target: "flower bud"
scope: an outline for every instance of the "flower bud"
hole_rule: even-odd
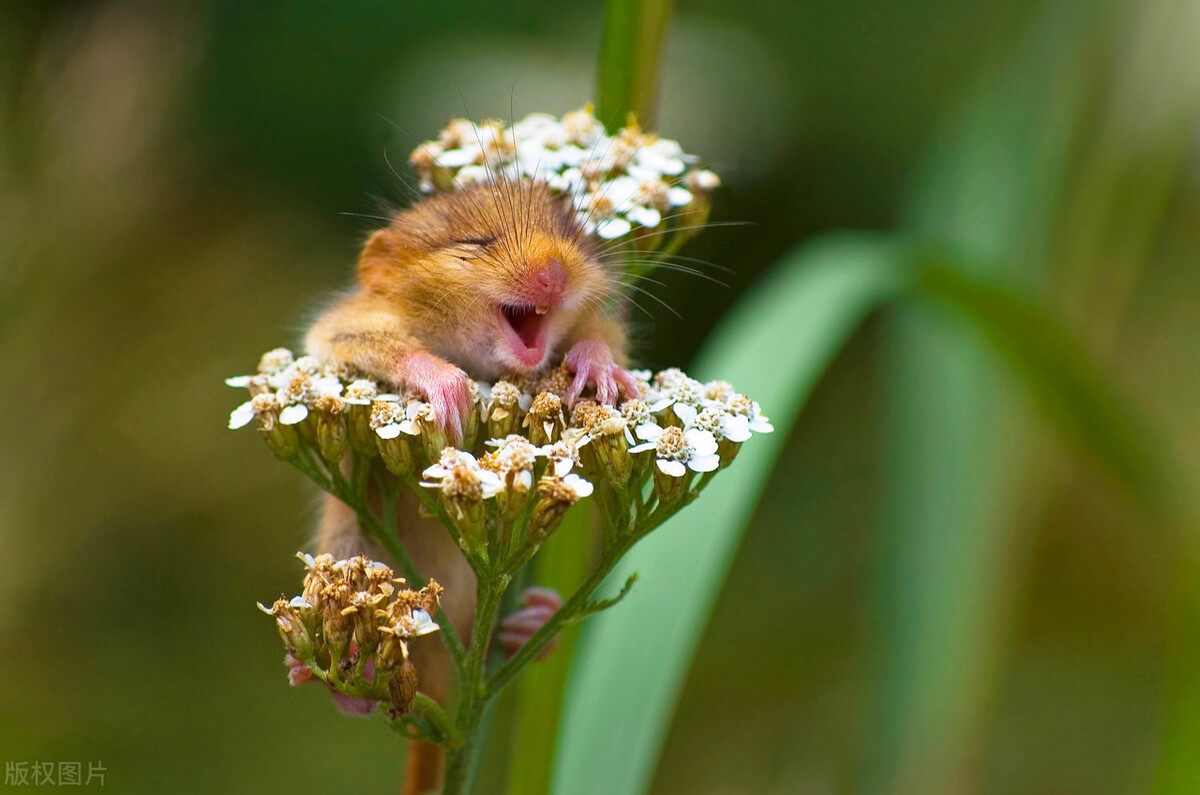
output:
[[[661,504],[670,505],[680,499],[686,489],[686,485],[689,478],[687,474],[680,476],[671,475],[666,473],[661,466],[656,465],[653,469],[653,480],[656,493]]]
[[[314,650],[312,637],[298,611],[304,608],[312,608],[298,597],[290,602],[281,597],[269,608],[259,603],[258,607],[264,612],[275,617],[278,630],[289,652],[298,660],[306,661],[312,658]]]
[[[560,524],[567,510],[582,498],[590,495],[593,490],[592,484],[573,473],[560,477],[552,472],[539,479],[537,490],[539,498],[531,516],[529,530],[530,537],[539,543],[549,537]]]
[[[418,679],[415,667],[410,660],[404,659],[389,681],[389,694],[391,702],[390,715],[393,719],[405,716],[411,712],[418,689]]]
[[[265,441],[274,454],[282,460],[289,460],[298,453],[300,442],[296,429],[293,425],[285,425],[280,422],[280,408],[277,398],[271,393],[267,392],[255,396],[250,402],[250,406],[258,422]]]
[[[388,471],[395,475],[403,477],[412,474],[415,468],[409,437],[402,434],[394,438],[387,439],[376,436],[378,450]]]
[[[331,465],[336,465],[344,455],[349,444],[345,412],[346,404],[339,397],[324,395],[316,399],[313,413],[316,417],[316,439],[322,458]]]
[[[552,392],[541,392],[534,398],[523,424],[527,428],[529,441],[536,446],[542,446],[554,443],[560,439],[565,424],[563,416],[561,398]]]
[[[516,386],[506,381],[498,381],[492,387],[490,396],[486,403],[488,437],[502,439],[515,433],[520,426],[524,414],[521,404],[522,393]]]

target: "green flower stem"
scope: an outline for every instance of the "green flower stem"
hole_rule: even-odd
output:
[[[467,791],[475,749],[480,739],[482,720],[489,698],[487,684],[484,679],[484,669],[489,643],[502,595],[509,581],[507,576],[477,580],[477,597],[475,617],[470,646],[464,661],[461,692],[456,722],[462,733],[462,742],[448,753],[443,795],[461,795]]]
[[[530,640],[523,645],[487,682],[487,692],[490,698],[498,695],[509,682],[551,642],[564,626],[584,612],[591,595],[637,538],[630,535],[605,549],[601,559],[593,568],[579,588]]]
[[[438,731],[446,745],[452,748],[461,744],[464,738],[461,732],[447,713],[436,701],[422,693],[418,692],[415,697],[413,706],[415,711],[419,713],[428,720],[431,726]]]
[[[323,490],[341,500],[354,510],[363,533],[382,545],[402,569],[408,582],[413,588],[420,589],[426,585],[425,579],[407,551],[399,541],[395,520],[396,492],[388,489],[385,480],[381,478],[378,483],[383,500],[385,521],[381,521],[366,505],[365,492],[372,470],[371,461],[355,453],[352,468],[353,488],[336,465],[328,467],[330,475],[326,476],[305,446],[291,462]],[[465,651],[455,629],[443,609],[439,608],[434,618],[439,625],[443,638],[457,669],[461,670]],[[412,478],[410,484],[415,489],[422,489]],[[450,518],[440,517],[444,524]]]

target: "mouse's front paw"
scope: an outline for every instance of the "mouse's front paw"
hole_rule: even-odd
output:
[[[525,608],[512,613],[501,621],[499,631],[496,638],[506,657],[511,657],[538,632],[562,605],[562,600],[558,593],[552,589],[539,587],[529,587],[521,594]],[[557,644],[558,639],[556,635],[537,655],[537,659],[544,659]]]
[[[564,364],[576,375],[565,396],[567,404],[572,404],[577,400],[589,383],[595,385],[595,400],[606,405],[615,405],[618,398],[618,388],[624,388],[626,395],[637,395],[637,385],[630,373],[615,363],[609,346],[603,340],[592,338],[584,338],[575,343],[564,359]]]
[[[428,352],[418,351],[403,355],[397,362],[395,379],[397,383],[422,396],[430,405],[437,423],[445,432],[451,443],[457,445],[461,443],[464,424],[471,409],[471,380],[463,370]]]

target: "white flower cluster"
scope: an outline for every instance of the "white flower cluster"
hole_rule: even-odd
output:
[[[711,192],[721,184],[716,173],[694,167],[699,158],[685,153],[678,142],[642,131],[636,124],[629,124],[610,137],[589,106],[557,118],[547,114],[533,114],[508,127],[493,119],[477,124],[465,119],[453,119],[436,139],[421,144],[410,157],[424,192],[457,190],[476,185],[526,178],[544,180],[554,191],[571,196],[586,232],[607,239],[619,239],[637,230],[658,230],[672,216],[696,215],[701,207],[706,217]]]
[[[261,357],[256,374],[237,376],[226,379],[225,383],[232,387],[248,389],[253,397],[234,409],[229,418],[229,429],[236,429],[246,426],[256,418],[270,417],[285,426],[296,425],[304,421],[323,398],[339,410],[347,403],[370,403],[371,399],[378,399],[373,382],[358,380],[344,386],[343,378],[349,374],[346,368],[323,365],[311,356],[295,357],[287,348],[278,348],[266,353]]]
[[[700,383],[676,368],[659,372],[633,371],[639,394],[625,395],[615,408],[584,399],[568,410],[562,402],[573,376],[562,367],[525,383],[476,382],[471,386],[474,410],[467,418],[462,449],[446,446],[431,406],[415,394],[386,393],[376,383],[342,367],[323,366],[310,356],[298,357],[282,347],[263,355],[256,374],[226,379],[230,386],[248,388],[253,396],[230,413],[229,428],[240,428],[257,419],[266,431],[278,424],[302,426],[312,416],[317,427],[330,426],[330,418],[362,416],[362,431],[369,441],[356,449],[383,454],[386,463],[422,473],[424,486],[439,489],[447,499],[476,502],[504,495],[553,494],[557,500],[574,502],[593,493],[593,484],[572,470],[582,467],[594,479],[623,469],[625,480],[639,461],[653,460],[660,475],[678,480],[690,472],[710,472],[731,461],[739,446],[753,435],[774,430],[757,403],[722,381]],[[406,438],[428,444],[396,448]],[[331,445],[340,457],[347,445]],[[326,439],[318,432],[310,432],[307,438]]]
[[[722,462],[718,452],[722,441],[739,444],[749,439],[753,433],[768,433],[775,430],[756,402],[734,391],[732,385],[722,381],[703,383],[690,378],[676,367],[652,376],[647,370],[634,374],[651,384],[642,401],[627,401],[622,410],[633,427],[628,433],[641,442],[630,447],[630,453],[655,450],[657,469],[670,477],[682,477],[687,471],[706,472],[715,470]],[[665,420],[666,428],[658,423]]]
[[[438,462],[425,469],[422,474],[427,480],[420,485],[439,489],[449,498],[488,499],[507,491],[520,495],[528,494],[533,484],[534,469],[538,458],[549,458],[551,464],[542,477],[542,481],[556,480],[566,489],[567,501],[572,503],[592,494],[593,484],[571,471],[574,461],[568,456],[556,456],[554,445],[535,447],[524,437],[515,434],[503,439],[488,440],[487,445],[496,449],[479,459],[470,453],[450,448],[444,449]]]

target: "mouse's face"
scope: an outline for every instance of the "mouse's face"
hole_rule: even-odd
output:
[[[387,276],[387,290],[414,310],[414,329],[431,349],[480,378],[511,372],[532,373],[548,365],[581,315],[602,310],[614,287],[614,276],[601,264],[566,199],[553,196],[543,184],[524,181],[497,186],[486,186],[428,199],[397,217],[388,256],[393,267],[377,269]],[[370,273],[364,273],[364,282],[370,286]]]

